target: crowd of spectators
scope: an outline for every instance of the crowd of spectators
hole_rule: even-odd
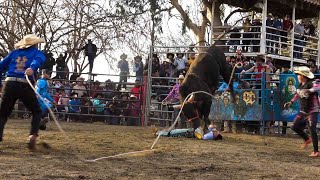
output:
[[[294,58],[302,59],[302,53],[308,42],[311,44],[315,41],[315,38],[311,38],[316,36],[315,31],[315,27],[311,20],[298,20],[294,27],[290,15],[287,15],[282,19],[275,15],[273,16],[270,12],[267,17],[266,24],[266,52],[269,54],[281,54],[280,49],[287,50],[289,42],[288,41],[291,34],[293,30],[294,34]],[[261,31],[262,23],[260,19],[255,19],[251,20],[248,18],[246,18],[243,23],[241,27],[237,27],[233,28],[230,32],[230,39],[227,43],[229,53],[230,52],[235,52],[239,49],[245,52],[260,52],[260,47]],[[311,48],[307,48],[304,50],[308,51],[309,55],[314,53]]]

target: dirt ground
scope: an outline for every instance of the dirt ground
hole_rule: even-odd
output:
[[[150,128],[115,126],[111,126],[98,123],[93,124],[79,123],[61,123],[68,136],[64,137],[57,129],[54,123],[49,124],[49,130],[41,132],[41,137],[38,142],[38,150],[30,153],[26,146],[30,120],[9,120],[5,130],[4,140],[0,146],[0,179],[7,179],[320,179],[320,159],[309,158],[308,155],[312,150],[310,146],[306,151],[300,150],[301,140],[296,138],[267,137],[265,146],[261,136],[238,134],[224,134],[224,141],[202,141],[194,139],[161,137],[154,151],[115,158],[105,159],[95,162],[86,162],[85,160],[135,151],[148,150],[155,139]]]

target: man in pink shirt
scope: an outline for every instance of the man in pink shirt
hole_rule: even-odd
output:
[[[303,138],[305,142],[303,146],[304,150],[312,141],[314,150],[309,156],[312,157],[319,157],[318,143],[317,126],[318,116],[319,110],[318,91],[320,91],[320,84],[314,80],[314,75],[307,66],[303,66],[294,70],[294,73],[298,75],[299,87],[298,85],[297,91],[294,97],[288,102],[283,106],[286,108],[288,107],[299,99],[300,105],[300,111],[294,120],[294,124],[292,129],[301,137]],[[305,126],[311,121],[311,134],[312,138],[308,136],[308,134],[304,132]]]

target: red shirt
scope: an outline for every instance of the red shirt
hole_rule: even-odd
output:
[[[58,92],[53,98],[54,101],[57,105],[60,98],[60,94]]]
[[[293,28],[293,24],[291,20],[283,20],[283,30],[289,31]]]
[[[142,92],[142,87],[138,86],[134,86],[131,90],[131,94],[136,96],[138,100],[139,99],[140,99]]]

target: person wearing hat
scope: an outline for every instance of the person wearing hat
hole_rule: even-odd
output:
[[[129,65],[127,60],[125,59],[127,59],[127,55],[123,53],[120,57],[121,60],[118,63],[118,67],[120,70],[120,78],[119,83],[117,89],[117,91],[120,91],[121,90],[121,86],[126,89],[126,84],[122,84],[123,82],[126,83],[127,81],[127,77],[129,74]]]
[[[176,68],[177,72],[177,76],[181,75],[179,74],[184,74],[185,76],[186,70],[186,66],[188,63],[188,61],[185,57],[184,59],[184,54],[182,53],[177,53],[177,57],[175,59],[173,64]]]
[[[138,100],[136,96],[133,94],[131,94],[129,98],[130,102],[129,100],[128,107],[128,116],[130,116],[127,120],[127,125],[130,126],[135,126],[139,125],[139,123],[140,117],[139,119],[140,113],[140,101],[136,101]]]
[[[0,76],[4,70],[7,69],[5,82],[2,88],[2,94],[0,110],[0,141],[4,140],[3,139],[3,133],[4,127],[7,121],[8,117],[11,113],[15,103],[18,99],[22,101],[25,106],[31,111],[33,116],[31,125],[32,125],[30,133],[28,146],[30,149],[34,149],[36,144],[36,137],[37,139],[40,124],[41,110],[37,100],[36,94],[30,86],[27,81],[25,75],[28,75],[28,77],[33,84],[35,81],[35,74],[39,68],[43,65],[45,61],[45,57],[43,53],[37,47],[38,43],[43,43],[46,41],[44,39],[40,38],[33,34],[29,34],[25,36],[19,42],[15,44],[15,50],[14,50],[0,62]]]
[[[134,56],[134,61],[133,72],[136,72],[136,79],[140,79],[138,80],[143,81],[143,76],[144,66],[142,61],[142,57],[140,56],[136,56],[135,58]]]
[[[76,84],[73,88],[73,92],[74,92],[79,96],[77,97],[82,97],[86,92],[87,89],[86,88],[84,85],[84,79],[83,77],[79,77],[77,78],[76,79]]]
[[[164,105],[170,104],[171,105],[179,103],[180,99],[179,90],[180,86],[184,79],[184,76],[179,74],[178,81],[173,87],[169,93],[164,99],[162,102],[163,106]],[[174,109],[174,120],[178,114],[178,110]],[[181,121],[181,125],[184,126],[185,126],[185,120],[182,116]]]
[[[320,91],[320,84],[314,80],[314,75],[307,66],[303,66],[295,69],[294,72],[298,77],[299,85],[296,93],[294,97],[288,102],[284,104],[284,107],[287,108],[298,100],[299,100],[300,104],[300,111],[294,120],[294,123],[292,128],[298,135],[304,139],[304,143],[302,147],[304,150],[312,141],[313,145],[313,152],[308,156],[313,157],[319,157],[318,143],[317,126],[318,116],[319,110],[318,91]],[[311,137],[309,137],[307,133],[303,131],[309,122],[311,123]]]
[[[36,89],[38,93],[45,101],[46,102],[42,101],[40,97],[38,97],[38,101],[42,112],[41,117],[40,128],[41,130],[45,130],[46,128],[46,124],[49,120],[48,115],[49,111],[47,105],[46,107],[46,103],[49,107],[50,108],[52,108],[52,104],[56,105],[54,100],[51,96],[49,92],[49,88],[47,80],[49,80],[51,72],[50,71],[46,69],[42,69],[42,72],[41,79],[38,80],[36,85]]]

